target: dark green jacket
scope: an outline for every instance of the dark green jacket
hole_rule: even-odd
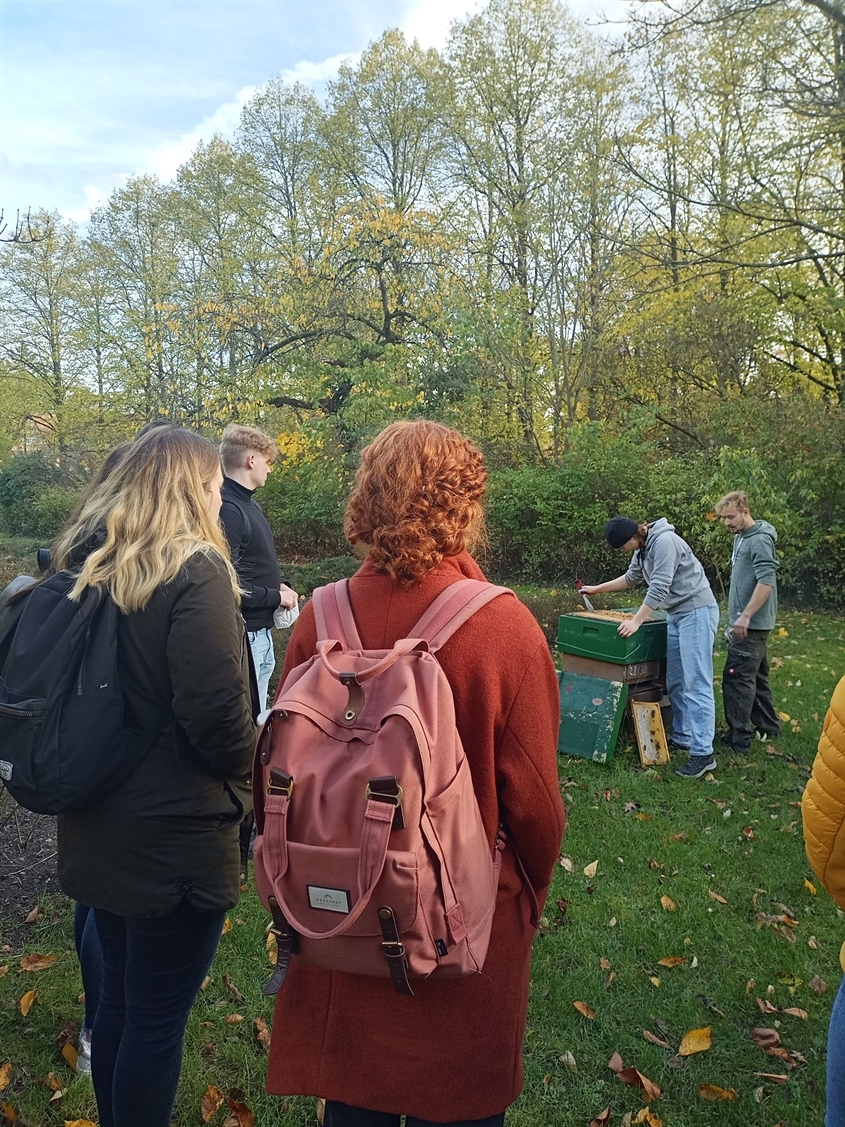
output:
[[[245,633],[226,572],[219,561],[198,553],[189,561],[175,580],[159,588],[143,611],[124,616],[120,624],[118,656],[129,726],[146,727],[164,707],[172,707],[175,719],[123,785],[89,808],[58,818],[59,881],[64,891],[77,900],[127,917],[157,917],[172,913],[184,896],[197,911],[219,911],[235,906],[239,897],[238,825],[251,806],[248,781],[255,739],[249,694]]]

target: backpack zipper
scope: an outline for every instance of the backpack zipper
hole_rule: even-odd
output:
[[[78,697],[83,695],[83,683],[84,661],[84,655],[82,663],[81,661],[77,682],[77,695]],[[91,625],[89,621],[86,631],[84,647],[86,651],[90,639]]]
[[[32,717],[36,715],[35,710],[22,710],[8,706],[0,705],[0,713],[2,713],[18,717],[25,716]]]

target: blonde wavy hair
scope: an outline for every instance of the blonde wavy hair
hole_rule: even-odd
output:
[[[395,422],[386,428],[362,452],[361,463],[345,514],[344,531],[350,543],[366,545],[375,570],[386,573],[401,587],[411,587],[440,565],[443,558],[472,550],[484,537],[484,512],[482,502],[488,480],[481,452],[460,432],[429,420]]]
[[[188,429],[172,426],[156,428],[122,448],[106,476],[101,472],[54,543],[53,556],[56,569],[72,568],[80,571],[69,598],[78,599],[86,588],[105,586],[123,614],[143,610],[158,587],[173,580],[184,565],[196,552],[216,557],[229,574],[235,599],[240,602],[240,591],[227,542],[219,524],[209,511],[207,489],[221,467],[218,452],[211,442]]]

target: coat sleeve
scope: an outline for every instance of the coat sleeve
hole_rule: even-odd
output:
[[[518,690],[511,705],[497,757],[497,786],[502,817],[509,838],[517,851],[538,898],[542,902],[550,885],[565,826],[565,814],[560,792],[557,764],[557,745],[560,711],[557,676],[544,637],[526,667]]]
[[[179,724],[188,736],[195,759],[211,774],[220,778],[249,775],[255,739],[255,727],[251,713],[249,690],[242,659],[245,642],[243,624],[236,605],[229,577],[221,562],[198,554],[188,563],[170,614],[166,652],[173,693],[173,710]]]
[[[802,811],[806,851],[811,865],[826,890],[841,908],[845,909],[845,676],[836,687],[825,720],[813,769],[802,799]]]
[[[650,607],[656,609],[662,605],[668,596],[678,565],[678,547],[673,536],[665,534],[656,538],[652,552],[652,565],[648,583],[648,588],[643,601]]]
[[[757,535],[749,540],[751,559],[756,582],[775,587],[776,583],[779,564],[776,557],[774,545],[769,536],[763,535]]]

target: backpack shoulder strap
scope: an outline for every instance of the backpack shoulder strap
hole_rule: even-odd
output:
[[[465,579],[449,586],[435,599],[411,631],[409,636],[423,639],[428,642],[429,652],[434,653],[470,618],[485,605],[501,595],[514,593],[508,588],[494,585],[481,580]]]
[[[338,639],[346,650],[362,650],[363,646],[355,623],[348,592],[348,578],[317,588],[313,592],[314,610],[318,642],[327,639]]]

